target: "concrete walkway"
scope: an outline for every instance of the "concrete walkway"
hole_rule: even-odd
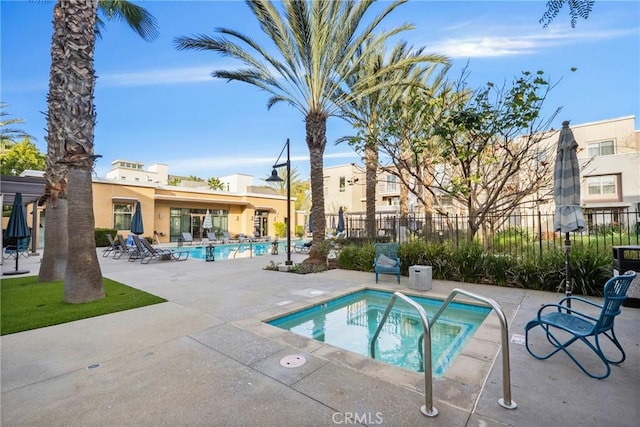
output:
[[[284,254],[209,263],[191,258],[187,262],[153,261],[148,265],[99,257],[104,276],[165,298],[170,302],[1,337],[1,426],[272,426],[304,425],[469,426],[636,426],[640,415],[640,309],[625,307],[616,322],[616,332],[627,353],[627,360],[602,381],[588,378],[563,354],[542,362],[531,357],[522,344],[510,343],[511,391],[516,410],[506,410],[497,403],[503,395],[499,321],[492,313],[445,375],[433,382],[434,405],[440,414],[432,419],[422,415],[419,409],[424,403],[424,377],[266,325],[261,321],[354,289],[368,287],[409,292],[406,276],[398,287],[393,276],[383,276],[376,287],[373,274],[339,270],[303,275],[263,270],[270,261],[284,262]],[[558,301],[560,294],[434,280],[434,288],[424,295],[445,297],[455,286],[496,300],[503,309],[509,321],[509,337],[523,335],[523,325],[533,317],[541,304]],[[279,360],[294,353],[305,356],[307,363],[297,369],[282,368]],[[19,264],[37,275],[40,258],[32,257]],[[575,347],[588,363],[595,360],[591,352]],[[296,263],[306,255],[292,254]],[[1,268],[11,269],[14,264],[6,262]]]

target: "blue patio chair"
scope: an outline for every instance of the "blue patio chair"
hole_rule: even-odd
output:
[[[376,283],[378,283],[378,274],[395,274],[399,285],[400,281],[400,268],[401,264],[400,259],[398,256],[398,244],[394,243],[376,243],[375,247],[374,270]]]
[[[17,245],[9,245],[4,248],[3,258],[6,259],[18,257],[22,256],[26,258],[29,256],[29,251],[30,237],[26,237],[24,238],[17,239]]]
[[[623,362],[626,357],[625,353],[615,335],[614,328],[615,317],[621,312],[621,303],[626,297],[626,292],[636,275],[634,271],[629,271],[622,275],[616,276],[608,280],[604,287],[604,303],[600,305],[579,297],[567,297],[560,300],[558,304],[548,304],[541,307],[538,311],[536,318],[528,322],[525,328],[525,342],[527,351],[534,357],[541,360],[547,359],[560,351],[565,352],[578,366],[585,373],[592,378],[603,379],[610,375],[610,364],[618,364]],[[576,341],[581,341],[598,356],[606,368],[604,374],[598,374],[588,371],[567,348]],[[537,326],[541,327],[554,349],[546,355],[535,354],[531,347],[531,342],[529,338],[529,332]],[[620,352],[620,357],[613,359],[605,355],[600,343],[602,337],[608,338]],[[600,309],[599,314],[587,314],[562,304],[569,301],[581,303]]]

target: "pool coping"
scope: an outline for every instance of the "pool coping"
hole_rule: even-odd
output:
[[[408,296],[413,296],[444,300],[449,296],[437,290],[423,291],[411,289],[401,285],[381,284],[359,284],[336,291],[323,293],[297,302],[283,301],[280,306],[259,313],[249,318],[231,322],[235,326],[260,336],[271,339],[298,351],[339,365],[424,395],[425,387],[425,374],[406,370],[336,346],[305,337],[266,323],[279,317],[303,310],[328,301],[366,290],[393,292],[399,291]],[[469,411],[473,410],[485,385],[488,376],[494,363],[502,363],[500,358],[501,336],[501,324],[495,309],[491,311],[442,376],[437,378],[432,378],[434,404],[438,401]],[[500,306],[507,320],[510,325],[518,310],[518,305],[503,302]],[[453,301],[487,307],[478,301],[459,295]],[[496,400],[505,396],[495,396]]]

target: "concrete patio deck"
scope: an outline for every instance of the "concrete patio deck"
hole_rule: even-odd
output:
[[[207,263],[193,258],[185,262],[153,261],[147,265],[99,257],[104,276],[168,299],[166,303],[1,337],[1,426],[252,426],[325,425],[446,426],[636,426],[640,417],[640,309],[624,307],[616,322],[616,333],[627,353],[627,360],[602,381],[588,378],[563,353],[543,362],[530,357],[523,344],[510,343],[511,395],[518,408],[509,411],[497,404],[502,392],[502,369],[500,353],[500,329],[496,314],[491,315],[444,376],[433,381],[434,405],[440,413],[434,418],[424,417],[419,409],[424,403],[424,375],[406,371],[266,325],[262,320],[356,289],[367,287],[410,292],[406,276],[398,286],[393,276],[382,276],[378,287],[371,273],[338,270],[302,275],[263,270],[269,261],[284,262],[285,254]],[[503,309],[509,323],[509,336],[524,334],[523,327],[542,304],[558,301],[561,294],[434,280],[433,290],[422,294],[431,297],[446,297],[455,286],[495,300]],[[283,356],[302,353],[308,362],[296,369],[283,368],[279,363]],[[20,266],[38,274],[39,256],[20,261]],[[577,354],[594,361],[592,353],[576,346]],[[307,255],[293,254],[293,261],[301,261]],[[2,269],[12,269],[14,264],[5,261]]]

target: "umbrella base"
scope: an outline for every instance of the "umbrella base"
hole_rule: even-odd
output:
[[[29,270],[16,270],[12,271],[7,271],[2,273],[2,275],[13,275],[24,274],[29,273]]]

